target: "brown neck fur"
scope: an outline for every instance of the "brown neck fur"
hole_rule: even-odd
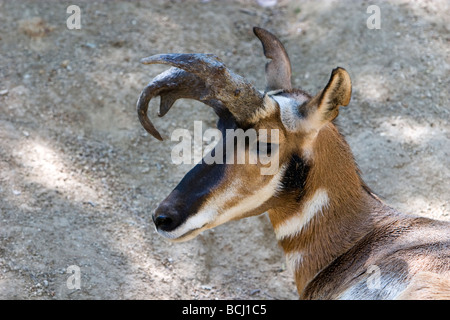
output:
[[[363,236],[369,232],[379,218],[370,213],[380,211],[374,208],[384,205],[368,190],[361,178],[349,147],[334,125],[329,124],[319,131],[313,146],[313,158],[306,182],[303,198],[297,203],[292,199],[284,201],[285,205],[269,210],[269,216],[275,229],[284,220],[292,216],[301,214],[302,207],[315,193],[320,188],[326,190],[329,200],[327,208],[313,217],[296,235],[283,238],[279,241],[286,254],[297,253],[302,256],[294,272],[298,291],[300,295],[307,284],[318,272],[351,247]]]

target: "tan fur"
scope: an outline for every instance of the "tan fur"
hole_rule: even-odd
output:
[[[430,272],[423,272],[416,275],[405,290],[395,299],[400,300],[450,300],[450,274],[442,274],[442,275]]]
[[[349,147],[333,125],[329,124],[320,131],[314,143],[314,154],[312,160],[312,167],[307,181],[305,195],[302,201],[306,201],[319,187],[328,190],[330,203],[326,211],[314,217],[303,231],[291,238],[281,239],[280,244],[287,255],[299,252],[301,256],[294,274],[300,296],[306,299],[325,299],[396,298],[396,289],[390,289],[392,296],[387,293],[386,297],[376,292],[367,292],[367,277],[362,280],[356,276],[365,273],[371,265],[379,265],[383,276],[387,274],[395,281],[396,277],[403,277],[396,286],[405,287],[415,273],[430,270],[437,272],[450,272],[450,229],[447,223],[403,215],[386,206],[368,189],[360,178]],[[289,204],[282,207],[269,210],[269,216],[275,229],[284,220],[302,211],[302,202],[295,207],[293,198],[288,201],[285,197],[282,201]],[[398,263],[409,266],[406,270],[402,269],[398,270]],[[350,290],[362,285],[362,290]],[[413,291],[416,286],[412,285],[408,290]],[[432,287],[439,288],[438,284],[431,284]],[[434,282],[439,283],[441,276]],[[444,287],[448,284],[443,282]]]
[[[275,230],[285,221],[296,215],[302,214],[302,209],[307,201],[311,199],[318,189],[325,190],[330,198],[326,208],[316,215],[294,236],[280,239],[280,244],[286,254],[291,259],[298,293],[302,299],[390,299],[406,297],[424,297],[433,298],[446,297],[438,292],[448,284],[439,280],[443,277],[434,277],[431,284],[425,285],[427,280],[422,277],[414,278],[417,273],[431,271],[439,275],[442,272],[450,272],[450,229],[447,224],[427,219],[401,215],[381,202],[367,187],[361,179],[350,148],[333,123],[329,122],[321,127],[310,143],[307,159],[310,169],[303,192],[303,198],[298,202],[294,194],[279,192],[272,198],[253,209],[232,218],[234,220],[259,214],[268,211],[271,222]],[[260,176],[259,165],[235,165],[228,167],[222,184],[210,194],[211,206],[220,206],[221,211],[228,210],[272,181],[270,176]],[[280,167],[286,166],[292,154],[304,154],[305,141],[312,138],[300,130],[291,133],[283,128],[278,109],[271,114],[266,113],[262,119],[255,125],[255,129],[266,128],[280,128]],[[372,265],[379,266],[383,280],[387,282],[385,291],[372,291],[367,288],[368,277],[367,271]],[[224,203],[214,203],[215,199],[235,188],[234,191]],[[438,246],[444,259],[438,262],[439,254],[433,248],[429,250],[427,246]],[[424,286],[423,294],[414,293],[420,286]],[[219,223],[213,222],[204,229],[215,227]],[[431,294],[432,290],[438,290],[435,294]],[[417,245],[425,248],[415,249]]]
[[[195,195],[190,194],[190,185],[181,187],[183,198],[176,189],[157,210],[160,226],[167,222],[180,222],[176,226],[161,232],[175,241],[190,239],[205,230],[229,221],[260,214],[267,211],[277,237],[295,277],[298,292],[301,299],[450,299],[450,223],[401,214],[384,204],[362,181],[349,146],[331,121],[339,114],[339,107],[349,104],[351,95],[351,79],[343,68],[335,68],[326,87],[313,97],[298,89],[291,89],[289,61],[283,47],[278,40],[271,44],[272,34],[257,29],[256,33],[262,39],[267,58],[281,57],[282,60],[269,65],[269,89],[274,91],[263,95],[254,90],[250,91],[253,103],[261,103],[247,110],[245,101],[234,98],[236,90],[231,90],[227,108],[238,122],[254,129],[279,129],[278,170],[274,175],[261,175],[262,163],[226,165],[224,173],[216,174],[221,177],[205,191],[198,184]],[[200,167],[200,174],[191,176],[189,182],[196,185],[198,176],[205,182],[210,168]],[[189,212],[179,213],[189,201],[199,205]],[[145,96],[139,104],[144,112],[149,99]],[[148,123],[147,129],[158,138],[152,124]],[[189,74],[181,73],[182,79],[193,80]],[[150,61],[161,61],[161,57],[157,56]],[[280,71],[272,66],[288,68]],[[238,78],[237,84],[247,83]]]
[[[287,256],[293,260],[294,275],[300,297],[307,299],[336,299],[393,298],[414,296],[418,280],[414,280],[405,293],[401,293],[416,274],[428,270],[435,272],[449,272],[450,261],[448,261],[450,230],[447,224],[436,222],[436,228],[432,220],[402,215],[385,205],[369,190],[361,179],[350,149],[344,139],[332,123],[328,123],[320,129],[312,144],[312,154],[309,158],[311,167],[305,187],[303,198],[298,203],[293,195],[285,194],[281,197],[275,197],[256,210],[246,213],[245,216],[258,214],[268,209],[270,219],[275,229],[286,220],[301,213],[303,205],[320,189],[326,190],[329,195],[330,201],[325,211],[313,217],[300,233],[280,240],[280,244]],[[366,273],[371,265],[380,266],[382,276],[388,275],[398,287],[386,289],[386,293],[373,292],[367,289],[368,276]],[[292,133],[283,130],[283,143],[280,155],[282,164],[286,164],[288,160],[287,156],[293,152],[302,153],[302,141],[308,138],[302,132]],[[233,175],[239,176],[242,181],[254,181],[258,179],[256,172],[252,176],[246,168],[239,169],[235,166]],[[279,125],[279,113],[260,121],[259,125],[273,127]],[[439,243],[445,260],[439,262],[435,251],[427,249],[427,245],[432,247]],[[441,291],[439,282],[442,277],[437,277],[430,286]],[[425,290],[429,298],[433,297],[438,298],[440,293],[431,296],[430,290]],[[424,247],[416,250],[415,245]],[[252,182],[246,187],[252,189]],[[243,197],[245,192],[241,192],[239,196]],[[442,282],[443,288],[447,284]]]
[[[297,290],[301,293],[306,283],[336,255],[348,249],[354,239],[360,237],[361,227],[367,218],[357,216],[364,204],[364,192],[347,146],[344,141],[338,139],[339,135],[334,125],[330,124],[320,131],[314,144],[313,164],[306,184],[304,200],[312,196],[318,188],[324,188],[330,195],[330,205],[325,215],[315,217],[308,228],[294,238],[284,239],[280,243],[286,253],[297,251],[304,251],[304,265],[296,271]],[[298,214],[298,208],[302,206],[302,203],[296,205],[291,199],[293,205],[286,207],[269,210],[269,216],[274,228],[285,219],[294,214]],[[349,228],[354,236],[347,240],[339,241],[334,235],[339,233],[343,228]],[[311,226],[322,225],[327,227],[318,229]],[[337,140],[339,143],[330,143]],[[330,167],[335,168],[330,171]]]

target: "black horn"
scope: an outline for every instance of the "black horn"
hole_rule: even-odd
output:
[[[266,91],[281,90],[279,89],[286,90],[292,89],[291,78],[291,66],[289,57],[283,45],[277,37],[265,29],[254,27],[253,32],[260,40],[263,46],[264,54],[266,58],[271,59],[266,65]]]

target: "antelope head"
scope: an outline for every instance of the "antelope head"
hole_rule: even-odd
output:
[[[186,98],[198,100],[213,108],[218,117],[217,127],[223,134],[223,138],[208,155],[225,159],[214,163],[203,160],[194,166],[156,210],[152,216],[158,232],[165,237],[174,241],[183,241],[193,238],[201,232],[229,221],[260,214],[277,207],[298,203],[301,199],[310,169],[315,163],[315,140],[321,130],[332,125],[331,121],[338,115],[339,107],[349,104],[351,93],[351,82],[348,73],[342,68],[334,69],[326,86],[314,97],[299,89],[293,89],[291,83],[291,64],[284,47],[277,37],[263,29],[254,27],[254,33],[261,41],[266,58],[271,59],[266,65],[266,90],[261,92],[245,79],[229,70],[218,57],[210,54],[162,54],[144,58],[141,62],[145,64],[170,64],[170,69],[153,79],[143,90],[137,103],[138,117],[144,129],[157,139],[163,139],[147,116],[148,103],[153,97],[160,96],[159,116],[164,116],[178,98]],[[240,129],[244,131],[267,132],[256,136],[259,148],[254,151],[247,142],[241,150],[248,159],[252,152],[269,154],[272,158],[276,156],[278,165],[268,174],[261,174],[261,169],[268,168],[269,164],[258,159],[255,163],[236,164],[229,160],[230,148],[223,146],[237,146],[236,137],[225,133]],[[233,151],[231,157],[239,157]],[[219,146],[221,151],[217,154]]]

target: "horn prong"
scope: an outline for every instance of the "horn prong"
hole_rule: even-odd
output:
[[[253,27],[254,34],[258,37],[262,44],[265,57],[272,60],[266,64],[266,81],[267,83],[266,90],[271,91],[280,89],[284,89],[288,90],[292,88],[291,79],[291,66],[289,57],[282,43],[275,35],[264,29],[257,27]]]

